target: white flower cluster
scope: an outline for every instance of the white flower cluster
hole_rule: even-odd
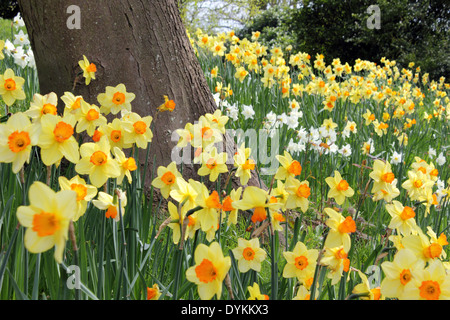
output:
[[[21,28],[25,26],[24,22],[19,13],[13,18],[13,24],[16,30],[20,30],[14,35],[13,43],[8,38],[5,42],[4,51],[6,55],[13,58],[15,63],[22,68],[29,67],[34,69],[36,68],[34,54],[31,48],[30,43],[28,36]]]

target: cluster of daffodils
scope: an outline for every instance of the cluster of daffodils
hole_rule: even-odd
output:
[[[55,258],[58,263],[62,262],[65,243],[68,238],[69,223],[76,222],[86,211],[88,202],[92,201],[93,206],[105,211],[105,216],[117,221],[124,215],[127,202],[126,193],[121,191],[120,186],[132,182],[132,172],[138,169],[134,158],[126,155],[136,148],[147,148],[153,137],[151,129],[152,116],[143,117],[131,111],[131,102],[135,99],[135,95],[127,91],[124,83],[114,87],[108,86],[105,91],[97,96],[98,106],[85,101],[82,96],[76,96],[69,91],[59,98],[53,92],[43,95],[36,92],[27,111],[12,114],[5,123],[0,124],[0,162],[11,163],[12,172],[19,173],[30,161],[32,149],[36,148],[42,162],[48,169],[52,166],[60,166],[63,160],[73,163],[76,175],[72,177],[58,177],[60,191],[56,192],[41,182],[34,182],[29,191],[30,206],[21,206],[17,213],[20,224],[27,228],[25,239],[25,244],[30,253],[43,252],[55,246]],[[9,68],[0,78],[0,93],[5,103],[11,105],[18,99],[24,99],[23,87],[24,79],[15,75]],[[96,79],[92,71],[96,66],[85,58],[79,63],[87,79]],[[114,179],[117,188],[112,194],[98,190],[107,185],[108,179]],[[166,97],[165,102],[159,107],[159,111],[173,110],[175,103]],[[58,99],[64,103],[64,110],[62,114],[57,114]],[[110,123],[106,118],[109,113],[115,116]]]
[[[16,65],[23,69],[26,68],[36,69],[34,54],[31,48],[29,39],[27,34],[24,33],[25,25],[23,20],[19,12],[14,18],[12,22],[13,26],[16,33],[13,36],[14,40],[0,40],[0,60],[4,58],[3,50],[7,57],[9,57],[13,60]]]
[[[402,155],[396,151],[408,145],[409,136],[418,122],[445,121],[450,119],[450,99],[447,94],[450,86],[442,76],[438,81],[430,81],[428,73],[423,73],[419,67],[414,67],[414,63],[410,63],[407,68],[399,68],[395,62],[384,58],[378,63],[357,59],[352,66],[336,57],[328,66],[320,53],[313,58],[305,52],[294,53],[291,48],[274,47],[270,49],[258,42],[260,32],[254,32],[251,39],[239,39],[233,32],[208,35],[198,29],[191,41],[196,50],[210,53],[233,67],[235,71],[234,78],[240,83],[251,77],[253,81],[260,81],[265,88],[276,88],[281,91],[281,98],[266,115],[261,128],[273,136],[278,128],[286,127],[289,137],[288,151],[295,155],[307,149],[314,150],[321,154],[341,154],[345,159],[357,150],[365,155],[373,155],[386,150],[382,140],[386,135],[395,136],[397,141],[392,142],[392,158],[401,159]],[[217,65],[206,74],[213,80],[217,79],[214,89],[218,104],[224,113],[235,121],[242,117],[247,121],[255,118],[254,106],[233,102],[233,91],[229,83],[225,86],[226,74],[220,75]],[[311,103],[316,114],[330,114],[324,118],[336,122],[336,127],[325,131],[321,126],[312,126],[310,121],[305,120],[303,114],[311,112]],[[349,136],[358,132],[365,131],[369,138],[363,142],[358,138],[359,147],[352,146]],[[354,111],[361,113],[364,121],[356,123],[358,117],[349,118]],[[440,163],[445,163],[445,149],[440,149]],[[336,117],[339,112],[346,114],[344,122]]]

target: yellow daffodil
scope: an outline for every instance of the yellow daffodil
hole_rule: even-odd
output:
[[[77,124],[76,131],[78,133],[85,131],[89,136],[93,136],[95,129],[100,126],[106,125],[107,119],[102,115],[98,106],[92,104],[92,105],[88,103],[83,100],[80,101],[81,106],[81,110],[78,114],[77,118],[78,122]]]
[[[258,284],[256,282],[252,285],[254,286],[248,286],[247,288],[249,292],[250,295],[248,299],[246,300],[269,300],[269,296],[260,292],[260,288]]]
[[[288,251],[283,252],[283,255],[287,262],[283,270],[283,277],[288,278],[296,277],[300,281],[304,281],[307,274],[313,270],[315,270],[316,265],[318,256],[318,249],[307,249],[304,243],[298,241],[292,252]]]
[[[349,185],[347,181],[343,179],[338,171],[334,171],[334,177],[329,177],[325,179],[326,182],[330,188],[328,194],[328,198],[334,198],[337,204],[342,205],[347,197],[351,197],[354,195],[354,191]]]
[[[104,91],[106,92],[98,94],[97,100],[100,105],[100,111],[105,115],[111,114],[115,115],[124,110],[131,112],[131,103],[135,98],[135,94],[126,91],[125,85],[121,83],[116,86],[117,87],[107,86]]]
[[[125,216],[125,208],[127,205],[127,200],[126,193],[117,188],[119,196],[116,195],[114,196],[104,192],[100,191],[98,195],[97,199],[91,200],[94,206],[101,210],[106,210],[105,214],[106,218],[110,218],[117,222],[120,221],[120,216]],[[120,200],[120,207],[119,204],[119,198]],[[120,213],[118,212],[120,208]]]
[[[393,201],[393,204],[386,204],[386,209],[391,216],[391,220],[389,224],[388,228],[393,229],[398,229],[399,233],[405,236],[416,233],[416,228],[417,226],[415,218],[415,212],[412,208],[408,206],[404,206],[398,201]]]
[[[113,159],[111,155],[110,146],[108,140],[103,136],[98,143],[93,143],[91,142],[82,144],[80,148],[81,160],[76,164],[75,169],[77,173],[89,175],[90,180],[93,185],[98,188],[105,184],[108,178],[117,178],[120,174],[120,168],[118,162]]]
[[[309,204],[309,200],[308,199],[311,194],[311,190],[309,186],[309,182],[305,180],[306,181],[300,181],[294,178],[289,178],[286,182],[285,188],[289,195],[284,206],[288,209],[292,209],[301,208],[302,212],[306,212],[308,208]]]
[[[178,244],[181,238],[182,224],[185,217],[186,211],[185,209],[181,209],[180,213],[176,205],[169,201],[168,204],[168,208],[170,216],[172,220],[172,222],[168,224],[168,227],[172,229],[172,240],[174,244]],[[184,241],[185,240],[187,239],[188,235],[188,230],[186,230],[185,237]],[[187,228],[191,227],[189,226],[189,224]]]
[[[222,209],[224,212],[228,212],[228,216],[227,225],[229,226],[232,224],[236,225],[237,223],[237,214],[239,210],[233,206],[233,202],[240,200],[240,199],[242,192],[242,187],[238,187],[240,188],[231,190],[229,195],[225,197],[222,201]]]
[[[88,201],[92,200],[97,194],[97,188],[93,186],[86,183],[84,179],[83,179],[77,175],[69,180],[65,176],[60,176],[58,179],[61,190],[74,190],[77,194],[76,201],[77,199],[77,208],[75,216],[71,219],[76,222],[86,211]]]
[[[413,280],[418,271],[422,270],[425,266],[425,262],[422,260],[417,258],[415,254],[409,249],[400,249],[395,255],[393,261],[386,261],[381,264],[381,267],[385,276],[381,284],[381,293],[388,298],[396,298],[401,299],[403,298],[403,294],[406,284]]]
[[[331,279],[331,285],[336,285],[341,279],[344,272],[349,272],[350,262],[347,252],[344,251],[343,246],[337,246],[339,247],[330,248],[326,247],[323,256],[320,261],[321,265],[327,266],[330,271],[327,277]]]
[[[426,175],[421,171],[417,171],[410,170],[408,173],[408,180],[402,183],[402,187],[407,190],[409,198],[414,201],[422,201],[426,200],[427,196],[427,189],[431,188],[434,184],[434,182],[428,179]]]
[[[17,100],[24,100],[26,97],[23,87],[25,80],[23,77],[15,76],[14,71],[8,67],[2,76],[0,73],[0,94],[4,102],[7,106],[11,106]]]
[[[295,297],[293,297],[293,300],[310,300],[311,294],[310,296],[310,292],[305,286],[301,285],[298,289]]]
[[[88,85],[90,84],[91,80],[95,80],[96,78],[95,72],[96,73],[97,72],[97,68],[95,64],[89,62],[89,61],[84,54],[83,56],[83,60],[80,60],[78,63],[83,72],[83,76],[85,79],[85,84]]]
[[[223,152],[221,153],[217,153],[217,148],[213,147],[210,152],[204,152],[202,156],[202,165],[197,172],[199,176],[204,176],[209,175],[209,180],[213,182],[216,181],[220,173],[228,172],[228,169],[226,163],[228,157],[227,153]]]
[[[183,208],[186,208],[188,210],[193,209],[196,205],[196,200],[198,193],[194,187],[197,182],[190,178],[188,183],[182,177],[176,178],[177,184],[177,188],[175,188],[170,191],[170,197],[180,203],[184,203]]]
[[[171,191],[178,187],[178,179],[182,179],[181,175],[177,169],[176,162],[172,161],[167,167],[159,166],[157,170],[157,176],[152,182],[152,186],[159,189],[164,198],[168,198]]]
[[[197,216],[199,220],[202,231],[206,232],[213,228],[216,229],[219,222],[219,212],[222,208],[222,206],[218,192],[214,190],[210,193],[205,185],[201,183],[197,183],[193,185],[193,186],[197,193],[197,196],[195,200],[196,204],[203,208],[197,212]]]
[[[382,295],[380,291],[380,287],[373,287],[364,273],[359,270],[357,270],[358,273],[362,281],[363,282],[357,285],[353,288],[352,293],[354,294],[367,295],[365,296],[360,296],[361,301],[362,300],[382,300],[386,299]]]
[[[159,300],[160,297],[162,293],[161,292],[159,288],[158,284],[155,283],[152,287],[147,287],[147,300]]]
[[[238,247],[232,249],[233,254],[235,258],[238,262],[238,268],[240,272],[244,273],[250,270],[254,270],[260,273],[262,261],[263,262],[268,254],[260,247],[259,238],[254,238],[247,240],[242,238],[238,238]]]
[[[26,228],[24,239],[25,248],[32,253],[41,253],[55,247],[55,252],[54,257],[57,263],[63,262],[63,254],[68,235],[69,223],[75,217],[77,208],[76,199],[77,195],[75,191],[69,190],[64,190],[56,192],[46,185],[36,180],[30,187],[29,192],[29,206],[20,206],[17,210],[17,217],[20,224]]]
[[[33,99],[30,103],[30,108],[24,113],[27,115],[35,122],[40,122],[41,117],[47,114],[57,115],[57,101],[58,99],[56,93],[52,92],[45,95],[42,95],[38,93],[34,93]]]
[[[339,213],[334,210],[330,208],[325,208],[324,211],[329,217],[326,221],[326,225],[330,228],[330,230],[325,241],[325,247],[333,248],[338,247],[342,245],[345,252],[349,252],[351,245],[350,233],[356,232],[356,225],[354,220],[349,215],[345,218]]]
[[[448,244],[447,239],[443,232],[438,238],[430,226],[427,229],[427,234],[424,234],[422,230],[417,226],[416,229],[416,233],[403,237],[402,242],[403,247],[411,250],[415,253],[418,258],[423,260],[427,262],[438,259],[445,259],[447,255],[443,247]]]
[[[251,148],[245,148],[244,143],[239,148],[237,152],[234,156],[234,165],[237,169],[235,175],[240,178],[241,185],[245,186],[248,182],[251,177],[251,172],[255,169],[256,161],[249,159],[251,152]]]
[[[295,177],[301,174],[302,168],[300,164],[297,160],[294,160],[290,154],[286,151],[284,151],[284,156],[278,155],[276,155],[277,160],[279,161],[281,165],[278,169],[275,175],[275,179],[280,180],[285,180],[289,177]]]
[[[233,206],[241,210],[247,210],[254,209],[251,219],[254,223],[263,221],[267,218],[266,207],[270,210],[278,210],[281,206],[281,204],[272,202],[269,201],[269,197],[267,191],[254,186],[249,186],[244,189],[242,199],[237,201],[233,202]]]
[[[186,272],[186,277],[188,281],[195,283],[198,287],[198,293],[201,300],[210,300],[215,294],[218,299],[220,299],[222,292],[222,284],[231,266],[231,257],[224,257],[221,247],[217,242],[213,242],[209,247],[204,244],[199,244],[194,253],[194,257],[195,265],[189,268]]]
[[[57,115],[47,114],[41,117],[41,132],[39,138],[38,146],[41,148],[41,155],[43,163],[47,166],[54,164],[58,164],[60,160],[64,157],[72,163],[78,163],[80,156],[78,143],[73,135],[76,122],[74,115],[68,114],[63,117]]]
[[[157,109],[161,112],[167,111],[172,112],[175,108],[176,104],[173,100],[169,100],[168,96],[166,95],[164,95],[164,103],[160,105]]]
[[[30,161],[30,157],[32,146],[37,144],[39,135],[38,134],[38,127],[32,124],[27,116],[23,113],[19,112],[14,114],[4,123],[0,124],[0,162],[8,163],[12,163],[12,169],[13,173],[18,173],[25,163]]]
[[[81,102],[84,98],[81,96],[75,96],[73,93],[69,92],[65,92],[63,96],[61,96],[61,100],[63,101],[65,105],[64,114],[69,113],[71,113],[78,117],[78,115],[81,110]]]
[[[150,128],[151,123],[153,119],[151,116],[142,117],[137,114],[132,112],[133,113],[128,114],[126,119],[123,123],[125,131],[125,144],[133,144],[135,143],[138,148],[147,149],[148,143],[152,141],[153,134]]]
[[[113,152],[115,159],[119,164],[120,171],[120,175],[117,178],[117,183],[118,185],[122,184],[124,177],[126,176],[129,183],[131,184],[132,181],[131,172],[137,170],[136,160],[132,157],[126,157],[124,152],[120,149],[118,147],[114,147]]]
[[[131,148],[132,144],[133,143],[125,143],[125,130],[123,125],[123,121],[117,118],[116,117],[113,121],[104,126],[103,127],[104,134],[107,136],[111,146],[111,148],[117,147],[121,149],[126,149]]]
[[[450,275],[446,271],[443,264],[440,260],[434,260],[424,269],[415,272],[414,278],[406,284],[403,293],[402,298],[406,300],[450,300]]]

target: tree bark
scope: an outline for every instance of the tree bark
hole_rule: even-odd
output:
[[[30,37],[31,45],[35,55],[41,94],[54,92],[60,97],[67,91],[82,96],[87,102],[98,105],[97,95],[105,91],[106,86],[116,86],[120,83],[125,84],[127,91],[135,93],[136,97],[132,104],[132,110],[142,116],[152,115],[155,119],[156,108],[164,102],[164,94],[175,101],[176,107],[173,112],[164,112],[159,114],[154,124],[149,163],[149,170],[160,165],[167,166],[171,161],[171,151],[177,142],[171,141],[172,132],[185,126],[187,122],[193,122],[206,113],[213,113],[216,108],[213,97],[189,40],[178,10],[176,0],[98,0],[94,1],[66,0],[19,0],[20,9]],[[81,70],[77,63],[84,55],[97,66],[96,78],[87,87],[82,80],[73,88],[75,78]],[[80,8],[81,29],[68,29],[67,20],[72,16],[66,9],[73,4]],[[184,166],[182,175],[193,177],[195,173],[194,167]],[[233,157],[234,143],[227,139],[229,157]],[[255,176],[251,183],[259,184]],[[58,110],[62,111],[64,105],[59,105]]]

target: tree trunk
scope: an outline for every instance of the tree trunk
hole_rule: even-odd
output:
[[[19,4],[30,38],[36,61],[41,94],[55,92],[59,97],[67,91],[82,96],[88,103],[97,104],[97,95],[105,91],[106,86],[116,86],[120,83],[125,84],[127,91],[135,93],[136,97],[132,104],[132,110],[142,116],[152,115],[154,119],[158,106],[164,102],[164,94],[175,101],[176,107],[174,111],[160,113],[153,125],[153,137],[149,159],[149,171],[153,166],[153,157],[156,157],[155,167],[162,165],[167,166],[171,161],[171,151],[177,142],[171,141],[172,132],[183,127],[188,122],[195,122],[202,114],[215,112],[216,107],[213,97],[188,38],[177,7],[176,0],[102,0],[90,1],[56,0],[20,0]],[[84,55],[97,66],[96,78],[87,86],[80,81],[73,90],[74,80],[81,70],[77,63]],[[70,29],[67,24],[73,12],[67,8],[72,5],[77,5],[80,10],[80,29]],[[195,173],[194,167],[184,166],[182,175],[193,177]],[[231,158],[234,153],[234,143],[228,139],[226,148]],[[62,110],[63,106],[59,104],[58,109]],[[255,176],[251,184],[257,181]]]

